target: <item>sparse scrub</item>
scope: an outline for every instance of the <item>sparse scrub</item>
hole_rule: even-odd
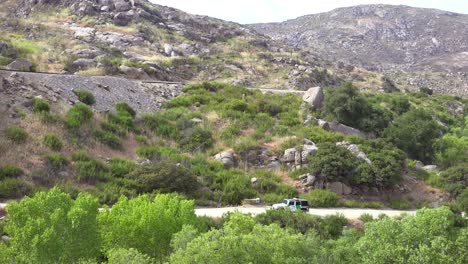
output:
[[[87,105],[92,105],[96,103],[95,98],[93,94],[89,91],[84,89],[77,89],[73,90],[73,92],[77,97],[79,101]]]
[[[57,151],[61,150],[63,146],[63,144],[61,140],[54,134],[48,134],[43,137],[42,141],[44,145],[52,150]]]
[[[91,109],[87,106],[83,104],[75,104],[67,113],[65,122],[67,126],[71,129],[76,129],[80,127],[85,123],[91,120],[93,116],[93,113]]]
[[[328,190],[323,190],[317,189],[311,191],[303,197],[308,200],[311,207],[336,207],[340,205],[339,196],[335,193]]]
[[[96,160],[92,159],[88,161],[76,161],[75,164],[76,178],[80,181],[91,182],[104,181],[109,179],[109,171],[107,167],[103,164]]]
[[[50,153],[45,156],[45,159],[48,165],[53,169],[57,170],[62,168],[67,165],[68,162],[66,158],[63,154],[59,153]]]
[[[0,199],[12,199],[19,198],[23,196],[28,194],[31,190],[31,188],[27,183],[20,179],[10,178],[5,178],[7,179],[0,180]]]
[[[50,107],[48,103],[48,102],[41,98],[35,97],[33,100],[33,104],[32,108],[34,112],[42,113],[43,112],[48,112],[50,111]]]
[[[25,143],[28,137],[28,135],[26,131],[22,128],[17,126],[10,126],[5,130],[6,136],[9,140],[13,141],[13,142],[18,144]]]
[[[108,131],[94,130],[93,134],[96,139],[100,142],[114,149],[117,149],[121,147],[121,145],[119,137]]]
[[[23,173],[23,171],[19,168],[17,166],[11,165],[7,165],[3,167],[0,167],[0,180],[7,178],[16,178],[20,177]]]

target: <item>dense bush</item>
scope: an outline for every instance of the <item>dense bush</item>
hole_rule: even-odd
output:
[[[112,148],[117,149],[121,147],[120,138],[112,133],[107,131],[95,130],[93,132],[94,137],[100,142]]]
[[[464,191],[468,186],[468,163],[464,163],[451,167],[445,171],[440,175],[442,178],[442,187],[447,190],[453,195],[456,196]]]
[[[92,183],[98,181],[104,181],[110,178],[109,171],[107,167],[99,161],[92,159],[84,161],[76,161],[74,165],[77,180],[81,181],[90,182]]]
[[[54,134],[48,134],[44,136],[42,140],[43,144],[52,150],[58,151],[62,149],[63,145],[62,141]]]
[[[98,205],[96,201],[88,195],[80,194],[77,199],[73,200],[67,195],[55,188],[48,192],[37,193],[33,198],[26,198],[18,203],[9,204],[8,214],[7,231],[12,238],[11,243],[12,252],[10,261],[21,263],[75,263],[83,259],[96,259],[100,256],[99,243],[99,235],[97,223]]]
[[[123,102],[119,102],[121,103],[117,103],[115,107],[117,112],[120,113],[126,113],[130,115],[133,119],[136,115],[136,111],[130,106],[127,103]]]
[[[98,215],[98,219],[100,225],[103,249],[108,251],[114,248],[133,248],[144,254],[157,259],[162,262],[164,258],[170,251],[170,242],[174,234],[180,231],[183,225],[197,225],[197,220],[194,210],[192,201],[183,200],[177,196],[168,194],[166,195],[157,195],[153,200],[148,196],[141,196],[130,200],[124,197],[120,198],[118,202],[112,207],[112,210],[106,210]]]
[[[330,238],[334,239],[340,236],[343,230],[343,227],[347,224],[347,220],[342,216],[334,216],[334,215],[321,218],[300,211],[296,212],[292,212],[288,210],[267,210],[266,213],[260,214],[255,217],[256,221],[264,225],[277,224],[282,228],[287,228],[305,234],[313,230],[322,238],[326,239]]]
[[[51,168],[56,169],[60,169],[64,167],[68,162],[66,158],[63,154],[59,153],[50,153],[45,156],[45,159],[47,163]]]
[[[13,165],[5,165],[7,166],[0,167],[0,180],[7,178],[16,178],[20,177],[23,173],[23,171],[19,168]]]
[[[11,126],[7,128],[6,128],[5,132],[8,139],[18,144],[24,143],[28,137],[28,135],[26,131],[24,129],[17,126]]]
[[[211,131],[207,129],[198,126],[194,128],[184,131],[184,132],[179,141],[179,144],[182,149],[192,152],[201,151],[211,148],[213,144],[214,140],[213,140]]]
[[[77,97],[79,101],[87,105],[92,105],[96,102],[94,96],[90,91],[82,89],[76,89],[72,91]]]
[[[355,157],[346,148],[338,146],[334,144],[328,143],[318,144],[318,151],[310,161],[309,166],[310,169],[313,174],[326,180],[331,182],[334,181],[341,181],[347,183],[352,183],[352,179],[354,168],[356,167],[357,161]]]
[[[48,102],[41,98],[36,97],[33,99],[33,103],[32,110],[35,112],[41,113],[42,112],[49,112],[50,110],[50,108]]]
[[[370,104],[364,96],[360,94],[359,90],[357,88],[353,87],[351,83],[346,83],[339,87],[330,91],[325,98],[322,114],[327,120],[333,120],[358,129],[368,132],[380,132],[388,125],[391,120],[391,115],[386,111]]]
[[[115,177],[116,177],[120,178],[125,176],[134,170],[136,166],[136,164],[132,161],[127,160],[118,158],[112,158],[109,163],[111,174]]]
[[[84,104],[76,104],[67,112],[65,122],[68,127],[72,129],[76,129],[83,125],[85,123],[92,119],[93,115],[92,111],[89,107]]]
[[[339,196],[335,193],[328,190],[323,190],[317,189],[311,191],[303,197],[309,201],[309,206],[314,207],[336,207],[341,204],[340,203]]]
[[[422,110],[411,110],[400,117],[389,127],[384,132],[384,136],[398,147],[406,152],[410,158],[416,159],[425,162],[430,162],[433,160],[435,151],[434,144],[441,135],[442,131],[436,121],[433,120],[431,115]]]
[[[5,178],[7,179],[0,180],[0,199],[15,199],[20,198],[27,194],[31,191],[31,187],[24,181],[20,179],[12,178]]]
[[[190,194],[197,190],[198,183],[194,174],[188,169],[183,166],[167,162],[160,162],[162,163],[156,163],[139,166],[128,176],[137,182],[135,188],[138,193],[150,193],[155,191],[166,193],[176,192]]]
[[[436,159],[438,163],[444,166],[453,166],[459,163],[468,162],[468,136],[460,136],[450,134],[446,134],[437,142],[436,147],[437,150],[436,155]]]
[[[108,262],[106,263],[111,264],[150,264],[155,263],[154,259],[153,259],[146,255],[141,253],[137,250],[132,248],[127,249],[121,248],[117,248],[119,249],[111,249],[107,254]]]

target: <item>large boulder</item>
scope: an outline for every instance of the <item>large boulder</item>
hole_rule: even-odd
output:
[[[372,163],[368,158],[364,152],[360,150],[358,146],[356,144],[352,144],[346,141],[342,141],[344,142],[337,142],[336,144],[337,146],[341,146],[347,148],[354,156],[363,160],[367,163],[370,164]]]
[[[323,129],[340,133],[347,135],[354,135],[362,137],[367,137],[367,135],[359,130],[355,128],[347,126],[343,124],[336,122],[329,122],[321,120],[319,120],[319,124]]]
[[[72,4],[70,8],[74,14],[78,14],[80,16],[91,16],[96,14],[97,12],[97,6],[91,1],[79,1],[79,2]]]
[[[142,69],[133,67],[129,67],[124,65],[120,65],[122,66],[119,66],[119,70],[123,73],[129,78],[134,79],[148,79],[149,77],[147,73]]]
[[[315,145],[315,144],[311,145],[303,145],[302,152],[296,151],[295,156],[295,164],[299,165],[304,163],[307,162],[308,158],[313,155],[317,153],[318,149]]]
[[[131,5],[128,0],[114,0],[114,6],[116,11],[119,12],[125,12],[131,9]]]
[[[129,15],[128,12],[120,12],[116,14],[115,13],[113,20],[115,25],[120,26],[126,26],[132,21],[133,17],[130,13]]]
[[[10,70],[27,71],[31,71],[33,66],[33,64],[29,61],[25,59],[18,58],[6,66]]]
[[[225,151],[215,155],[214,158],[219,161],[227,168],[229,168],[235,166],[235,161],[236,161],[234,152],[229,151]]]
[[[438,166],[436,165],[425,165],[427,166],[423,166],[422,169],[428,172],[432,172],[436,170],[437,170]]]
[[[320,87],[312,87],[314,88],[310,88],[304,93],[303,97],[303,101],[310,105],[311,106],[315,109],[322,107],[323,102],[324,98],[323,89]]]
[[[283,161],[288,163],[289,162],[294,162],[297,150],[296,148],[289,148],[284,151],[283,160]]]
[[[72,62],[69,68],[71,71],[75,71],[84,70],[96,66],[96,61],[92,59],[89,59],[81,58]]]
[[[347,195],[351,194],[352,190],[352,188],[343,183],[339,182],[331,182],[333,183],[329,183],[326,185],[329,190],[339,195]]]

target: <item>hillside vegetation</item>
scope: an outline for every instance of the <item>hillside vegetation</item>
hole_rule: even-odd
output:
[[[125,103],[117,103],[114,111],[107,114],[92,113],[92,102],[100,99],[87,92],[81,92],[84,103],[76,104],[63,112],[43,99],[33,98],[29,108],[17,109],[22,117],[4,127],[0,146],[4,154],[1,163],[0,195],[2,199],[14,199],[56,185],[75,197],[81,191],[89,192],[99,198],[100,203],[112,204],[122,195],[134,197],[140,194],[178,192],[196,200],[199,205],[218,204],[240,204],[243,199],[260,197],[267,202],[274,202],[301,194],[313,200],[315,189],[331,188],[328,184],[338,182],[350,187],[354,192],[343,195],[344,201],[330,205],[414,207],[439,204],[439,195],[431,195],[431,190],[424,191],[422,196],[412,195],[414,190],[393,193],[405,187],[409,179],[419,182],[424,181],[451,194],[443,199],[449,201],[466,192],[466,114],[451,112],[451,106],[463,106],[467,100],[446,96],[429,96],[425,94],[384,94],[362,93],[349,84],[325,92],[324,107],[313,110],[296,95],[263,94],[257,90],[217,83],[206,82],[187,86],[184,94],[166,103],[164,111],[140,115]],[[315,123],[304,124],[304,120],[312,115],[352,125],[370,133],[370,138],[351,136],[327,130]],[[307,172],[323,184],[303,188],[294,180]],[[300,164],[288,161],[287,152],[292,148],[303,148]],[[367,158],[358,157],[339,143],[355,144]],[[421,161],[427,164],[437,164],[436,170],[427,171],[420,165]],[[362,195],[366,197],[363,202],[378,202],[361,204],[353,200]],[[304,152],[310,146],[302,142],[310,142],[317,151]]]

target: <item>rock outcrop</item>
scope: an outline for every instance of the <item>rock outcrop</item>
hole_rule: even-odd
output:
[[[341,141],[343,142],[337,142],[336,144],[337,146],[341,146],[347,148],[354,156],[363,160],[367,163],[369,164],[373,163],[369,160],[364,152],[359,149],[359,148],[356,144],[352,144],[346,141]]]
[[[323,102],[324,98],[323,89],[320,87],[314,87],[308,89],[303,96],[303,101],[310,105],[312,108],[317,109],[321,107],[322,107]]]

